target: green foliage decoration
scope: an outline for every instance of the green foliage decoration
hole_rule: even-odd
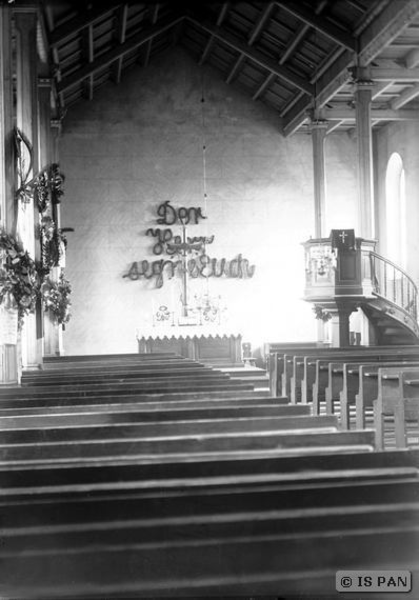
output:
[[[16,305],[18,312],[18,319],[19,327],[21,327],[23,322],[24,316],[35,311],[36,304],[40,291],[41,280],[37,265],[20,243],[15,238],[4,231],[0,229],[0,303],[4,302],[11,297]]]
[[[323,309],[322,308],[322,307],[318,305],[314,305],[313,310],[315,314],[315,318],[324,322],[325,322],[329,321],[332,317],[331,313]]]
[[[64,272],[62,271],[57,282],[52,281],[48,276],[42,284],[41,289],[42,297],[45,310],[50,310],[56,323],[62,325],[64,329],[66,324],[71,318],[70,308],[71,304],[70,300],[71,290],[71,283],[64,277]]]

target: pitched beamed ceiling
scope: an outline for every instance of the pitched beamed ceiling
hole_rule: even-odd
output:
[[[371,116],[374,128],[397,120],[417,120],[419,116],[419,0],[281,0],[274,2],[136,2],[80,2],[44,0],[42,6],[44,29],[55,85],[57,103],[62,113],[79,101],[93,101],[98,88],[109,82],[118,83],[129,68],[143,69],[157,56],[175,46],[182,47],[199,65],[208,64],[230,85],[235,86],[254,100],[266,104],[278,114],[278,124],[284,135],[307,131],[312,118],[327,119],[329,132],[354,129],[356,66],[367,67],[366,74],[373,83]]]

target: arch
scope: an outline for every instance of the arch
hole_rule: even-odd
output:
[[[407,254],[406,244],[407,234],[406,208],[405,185],[405,173],[403,165],[403,161],[399,153],[395,152],[390,156],[387,164],[385,186],[386,204],[386,257],[404,269],[406,268]]]

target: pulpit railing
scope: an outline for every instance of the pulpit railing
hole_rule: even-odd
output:
[[[418,289],[415,283],[410,276],[397,265],[385,258],[373,252],[370,253],[371,267],[371,272],[373,284],[373,289],[376,294],[395,304],[409,314],[416,322],[418,315]]]

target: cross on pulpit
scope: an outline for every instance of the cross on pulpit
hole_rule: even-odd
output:
[[[330,234],[332,249],[336,248],[345,251],[353,249],[355,246],[355,233],[353,229],[332,229]]]
[[[186,226],[182,223],[182,242],[167,244],[170,250],[180,254],[182,263],[181,275],[182,279],[182,294],[181,298],[182,310],[182,317],[188,317],[188,280],[187,257],[192,251],[197,251],[201,250],[203,246],[203,242],[198,242],[192,243],[187,241],[186,232]]]
[[[348,235],[345,231],[342,231],[339,235],[339,236],[341,239],[343,244],[345,244],[345,240]]]

